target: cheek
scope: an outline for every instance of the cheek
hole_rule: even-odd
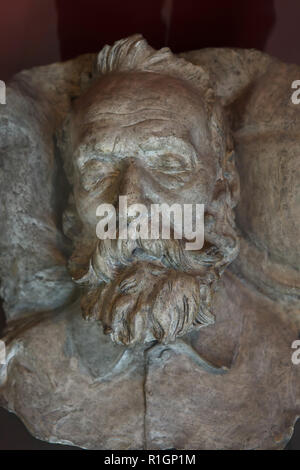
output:
[[[216,180],[216,171],[212,168],[207,169],[201,168],[196,171],[192,176],[189,182],[186,183],[181,189],[180,194],[180,198],[184,201],[183,203],[203,204],[208,205],[211,203],[215,186]]]
[[[201,174],[199,178],[195,178],[187,185],[181,189],[180,197],[184,203],[197,204],[202,204],[206,205],[210,204],[212,199],[213,193],[213,189],[215,185],[209,178],[204,178]]]
[[[96,226],[99,221],[99,217],[96,216],[97,207],[101,204],[107,203],[115,205],[118,197],[118,186],[119,184],[117,179],[110,181],[110,184],[105,186],[101,183],[93,189],[88,191],[83,188],[80,181],[79,175],[73,189],[76,208],[80,218],[84,225],[90,227],[90,229],[96,230]]]
[[[99,203],[95,198],[91,198],[89,194],[81,190],[77,191],[74,191],[75,195],[75,202],[78,213],[81,220],[85,226],[89,226],[92,229],[94,226],[96,229],[96,210]]]
[[[96,216],[97,207],[103,203],[111,203],[101,196],[95,191],[91,192],[86,191],[81,188],[74,188],[74,197],[77,210],[80,219],[86,228],[90,231],[96,232],[96,226],[99,221],[99,217]]]
[[[166,203],[170,205],[174,203],[185,204],[202,204],[209,205],[212,199],[215,183],[214,175],[209,174],[202,170],[191,174],[189,179],[182,184],[179,189],[171,189],[163,188],[160,186],[156,187],[154,198],[157,202]]]

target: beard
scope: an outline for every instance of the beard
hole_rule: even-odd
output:
[[[225,269],[237,256],[239,249],[239,242],[234,222],[233,203],[229,190],[223,190],[206,210],[204,222],[205,228],[205,240],[203,248],[198,251],[185,250],[186,240],[171,239],[147,240],[139,238],[135,240],[118,238],[102,240],[96,239],[94,229],[85,227],[80,223],[73,223],[79,220],[76,210],[70,224],[74,231],[69,232],[74,244],[74,251],[68,263],[74,281],[82,287],[83,292],[81,306],[84,318],[99,321],[102,325],[105,333],[110,335],[112,340],[119,344],[129,345],[154,341],[165,343],[171,342],[189,332],[214,323],[214,317],[211,311],[212,298],[221,275]],[[68,227],[64,222],[64,231]]]
[[[87,246],[86,240],[78,243],[73,258],[73,277],[84,290],[81,305],[84,318],[101,322],[105,334],[109,334],[112,340],[118,344],[129,345],[154,341],[168,343],[192,331],[214,323],[214,317],[211,311],[211,302],[213,293],[221,272],[228,263],[221,248],[207,241],[201,251],[195,252],[184,250],[185,240],[122,240],[118,239],[112,240],[97,240],[94,244],[83,272],[76,264],[76,253],[83,254]]]

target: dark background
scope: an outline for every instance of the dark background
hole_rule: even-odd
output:
[[[142,33],[151,45],[156,48],[168,46],[175,52],[208,47],[232,47],[257,48],[288,62],[300,63],[299,45],[300,41],[300,0],[130,0],[0,0],[0,80],[8,80],[15,73],[25,68],[68,59],[87,52],[97,52],[106,44],[135,33]],[[32,438],[18,418],[0,408],[0,449],[75,449],[71,447],[44,443]],[[300,450],[300,419],[287,449]],[[0,310],[0,331],[4,324],[4,315]]]

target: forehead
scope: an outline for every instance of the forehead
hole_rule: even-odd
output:
[[[73,148],[81,147],[109,154],[114,153],[135,155],[148,146],[155,148],[164,142],[173,146],[178,146],[182,149],[189,146],[203,151],[208,142],[208,130],[207,115],[203,98],[197,90],[193,88],[185,81],[164,75],[154,73],[138,72],[129,72],[108,75],[96,81],[90,88],[75,104],[72,118],[73,132]]]

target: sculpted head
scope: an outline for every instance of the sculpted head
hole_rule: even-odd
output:
[[[85,317],[100,320],[106,333],[110,334],[114,341],[125,344],[155,340],[167,342],[192,330],[214,322],[210,304],[215,285],[225,268],[237,256],[238,246],[233,219],[233,210],[237,195],[237,176],[235,170],[230,139],[223,114],[209,85],[209,78],[205,70],[173,55],[167,48],[155,52],[139,35],[118,42],[112,47],[106,46],[99,54],[95,74],[88,89],[74,104],[72,112],[65,127],[65,139],[63,143],[66,170],[73,188],[73,208],[65,212],[65,232],[73,237],[74,252],[70,260],[70,269],[75,280],[83,286],[82,309]],[[147,206],[154,204],[205,204],[205,242],[202,249],[194,252],[185,250],[184,240],[171,239],[167,240],[99,240],[96,236],[97,215],[96,210],[100,203],[108,203],[116,206],[120,195],[127,196],[128,204],[137,203]]]

